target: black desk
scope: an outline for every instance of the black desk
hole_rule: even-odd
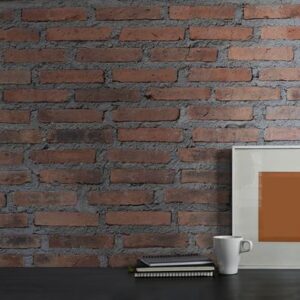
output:
[[[253,299],[257,300],[278,299],[283,300],[300,299],[300,270],[241,270],[238,275],[228,276],[219,276],[215,278],[171,279],[134,279],[132,274],[128,274],[126,270],[114,269],[43,269],[39,268],[21,269],[0,269],[0,300],[18,299],[25,300],[45,300],[76,299],[88,300],[93,299],[102,300],[111,299],[118,300],[153,299],[157,300],[178,299],[188,300],[193,299],[225,299],[236,300]]]

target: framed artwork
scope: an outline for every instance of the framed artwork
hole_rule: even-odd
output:
[[[232,150],[232,234],[237,235],[249,240],[253,241],[253,250],[241,256],[240,268],[300,268],[300,146],[235,146]]]

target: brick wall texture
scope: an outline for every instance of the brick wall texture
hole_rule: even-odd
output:
[[[145,254],[164,254],[211,253],[211,235],[231,233],[231,149],[232,145],[297,144],[300,140],[300,63],[300,4],[256,1],[249,2],[235,1],[95,1],[37,1],[0,1],[0,208],[0,267],[17,266],[115,267],[133,264],[138,256]]]

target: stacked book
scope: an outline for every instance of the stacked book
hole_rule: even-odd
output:
[[[137,266],[134,273],[134,277],[139,278],[168,277],[213,277],[215,273],[215,267],[212,261],[206,257],[195,255],[189,256],[149,256],[140,258]]]

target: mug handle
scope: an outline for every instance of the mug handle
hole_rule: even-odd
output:
[[[242,240],[240,246],[240,253],[248,252],[252,250],[253,246],[253,245],[252,241],[248,240]],[[246,244],[248,244],[248,247],[246,248],[243,246]]]

